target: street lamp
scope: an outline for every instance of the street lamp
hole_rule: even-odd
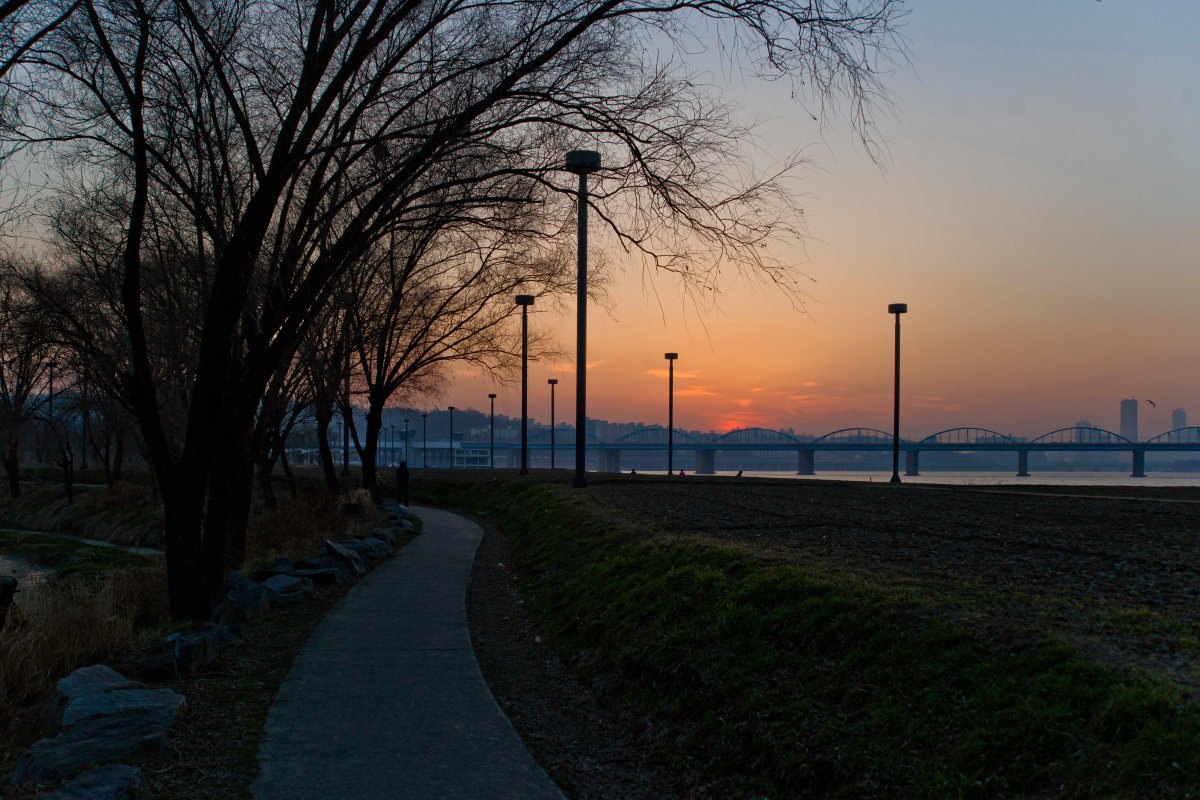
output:
[[[453,454],[453,415],[455,410],[454,406],[448,406],[449,416],[449,436],[448,467],[454,467]]]
[[[586,150],[573,150],[565,154],[565,168],[579,176],[578,190],[577,277],[577,342],[576,399],[576,458],[574,488],[586,488],[586,350],[587,244],[588,174],[601,168],[601,156],[598,152]]]
[[[390,459],[390,465],[395,465],[396,461],[396,427],[393,423],[390,427],[391,438]]]
[[[521,385],[521,454],[520,475],[528,475],[528,356],[527,339],[528,326],[527,319],[528,309],[534,302],[534,297],[530,295],[516,295],[515,302],[522,310],[522,362]]]
[[[494,447],[495,443],[494,430],[495,429],[494,420],[495,413],[494,408],[497,395],[494,393],[489,393],[488,396],[490,403],[490,427],[489,450],[489,465],[491,469],[495,469],[494,456]]]
[[[908,312],[908,306],[904,303],[894,303],[888,305],[888,313],[895,315],[894,377],[894,404],[893,427],[893,471],[890,483],[896,484],[901,483],[899,472],[900,424],[900,352],[901,332],[900,315]]]
[[[668,417],[668,467],[667,471],[668,475],[673,475],[673,410],[674,362],[678,357],[678,353],[670,352],[664,354],[664,358],[669,361],[669,399],[668,406],[669,410]]]
[[[408,467],[409,455],[409,426],[408,428],[409,418],[403,418],[403,444],[404,456],[403,460]],[[396,428],[393,425],[393,430]]]
[[[556,422],[555,424],[555,388],[558,383],[558,379],[552,378],[547,380],[551,390],[550,416],[551,424],[551,432],[550,436],[551,442],[550,461],[551,470],[555,468]]]
[[[423,435],[423,446],[422,450],[423,460],[422,466],[427,467],[428,446],[427,429],[427,423],[428,413],[422,413]]]

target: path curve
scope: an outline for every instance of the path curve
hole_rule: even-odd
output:
[[[254,800],[566,800],[534,759],[493,697],[479,669],[468,632],[465,604],[466,583],[482,532],[477,525],[451,512],[415,507],[424,524],[421,534],[363,578],[318,626],[295,661],[270,710],[259,752],[260,774],[253,791]]]

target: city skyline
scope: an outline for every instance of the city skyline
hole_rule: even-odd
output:
[[[1148,433],[1170,430],[1170,410],[1200,405],[1200,381],[1184,369],[1191,297],[1200,286],[1189,244],[1190,221],[1200,212],[1200,174],[1189,144],[1200,134],[1192,77],[1200,63],[1187,39],[1200,24],[1200,7],[1180,2],[1156,3],[1152,13],[1131,18],[1118,3],[1067,3],[1048,8],[1026,0],[995,9],[932,0],[912,9],[905,31],[912,63],[899,62],[887,82],[893,109],[878,114],[877,166],[841,122],[813,118],[780,87],[732,79],[713,66],[712,81],[763,122],[754,145],[758,161],[767,168],[798,147],[813,163],[796,175],[809,241],[780,255],[812,279],[803,313],[767,285],[729,279],[716,303],[688,304],[669,277],[645,274],[593,226],[596,257],[610,265],[607,308],[595,304],[589,325],[589,414],[606,419],[655,419],[666,414],[666,351],[678,351],[676,413],[680,427],[721,430],[754,426],[823,430],[855,425],[890,429],[890,302],[910,303],[904,326],[903,426],[918,432],[972,424],[1019,435],[1035,435],[1085,419],[1119,430],[1116,402],[1122,397],[1153,398],[1158,408],[1142,404],[1142,428]],[[559,378],[558,408],[573,409],[573,310],[561,309],[534,308],[530,326],[551,336],[562,358],[531,365],[532,413],[548,416],[545,379]],[[464,369],[439,403],[464,406],[494,390],[500,406],[520,401],[511,388]]]

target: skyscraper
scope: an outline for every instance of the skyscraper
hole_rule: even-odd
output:
[[[1138,400],[1134,398],[1122,400],[1120,406],[1120,435],[1131,441],[1140,441],[1138,426]]]
[[[1171,420],[1173,430],[1176,430],[1188,427],[1186,409],[1178,408],[1172,411]]]

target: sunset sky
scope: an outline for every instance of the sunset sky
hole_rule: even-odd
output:
[[[911,62],[899,62],[885,81],[893,102],[876,113],[882,163],[874,163],[848,126],[830,120],[823,127],[778,84],[760,84],[714,71],[709,77],[760,123],[761,166],[799,150],[813,162],[796,175],[810,238],[804,249],[781,252],[806,277],[809,301],[799,310],[774,290],[729,280],[715,310],[684,304],[670,278],[650,280],[637,269],[621,275],[611,289],[614,311],[592,310],[589,331],[589,417],[666,424],[666,351],[677,351],[676,420],[678,428],[722,430],[757,425],[821,434],[844,426],[890,427],[892,327],[886,304],[904,301],[904,436],[921,436],[961,424],[1030,436],[1085,420],[1116,430],[1121,397],[1143,398],[1141,428],[1149,436],[1167,429],[1170,410],[1181,406],[1200,425],[1199,319],[1200,239],[1200,4],[1192,0],[1011,0],[1006,3],[914,0],[904,28]],[[548,377],[559,377],[558,418],[573,420],[574,315],[544,312],[531,317],[535,329],[554,334],[567,359],[536,364],[531,373],[531,416],[548,421]],[[498,392],[497,411],[519,415],[519,387],[463,372],[441,403],[485,409],[487,391]]]

